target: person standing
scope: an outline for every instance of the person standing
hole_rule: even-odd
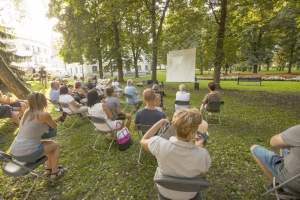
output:
[[[39,72],[40,84],[41,82],[42,86],[46,88],[47,86],[47,73],[44,69],[44,67],[42,67]]]

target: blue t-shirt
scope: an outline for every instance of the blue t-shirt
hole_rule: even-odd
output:
[[[166,116],[164,113],[159,111],[155,109],[156,110],[151,110],[143,108],[143,109],[138,110],[136,113],[134,121],[135,124],[150,125],[152,126],[153,125],[160,120],[167,117]]]
[[[124,92],[129,95],[131,95],[132,98],[126,98],[126,102],[130,104],[135,104],[139,102],[139,100],[137,96],[138,92],[137,92],[136,88],[135,88],[132,86],[126,86]]]
[[[55,89],[51,88],[49,96],[50,96],[50,100],[58,102],[59,101],[60,91]]]

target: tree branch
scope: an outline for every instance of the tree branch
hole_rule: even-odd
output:
[[[220,25],[220,21],[218,20],[214,10],[213,8],[213,4],[212,4],[211,0],[207,0],[209,1],[209,6],[211,9],[216,22],[217,22],[218,25]]]
[[[167,0],[165,4],[165,6],[163,10],[162,16],[161,16],[159,24],[157,33],[156,37],[159,38],[160,34],[161,34],[163,22],[165,17],[166,12],[171,1],[172,0]]]

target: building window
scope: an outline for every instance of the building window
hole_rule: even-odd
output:
[[[38,57],[38,63],[43,63],[43,58],[42,57]]]
[[[69,72],[70,70],[70,74],[74,74],[72,72],[72,68],[70,68]]]
[[[145,70],[148,70],[148,65],[145,65]]]
[[[79,73],[78,72],[78,68],[76,66],[75,68],[75,74]]]
[[[92,66],[92,69],[93,73],[98,72],[98,66]]]
[[[40,53],[41,53],[41,48],[39,47],[37,47],[37,52]]]
[[[141,65],[138,65],[138,69],[140,72],[141,68]]]
[[[48,63],[48,59],[46,57],[45,59],[45,63]]]
[[[24,48],[26,51],[30,51],[30,46],[26,44],[23,44]]]
[[[46,49],[42,49],[44,50],[44,54],[47,54],[47,50]]]

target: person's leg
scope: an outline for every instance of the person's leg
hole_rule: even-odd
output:
[[[87,118],[88,107],[86,106],[80,106],[82,107],[72,110],[76,113],[81,113],[83,117]]]
[[[131,123],[132,117],[130,114],[126,114],[126,120],[127,118],[126,127],[129,129]]]
[[[20,112],[22,115],[23,115],[26,110],[26,104],[24,102],[20,102],[21,107]]]
[[[140,106],[142,105],[143,101],[139,100],[140,101],[136,104],[135,105],[135,109],[138,110],[139,110]]]
[[[15,123],[19,125],[20,123],[20,119],[19,118],[15,113],[11,112],[12,114],[10,120]]]
[[[273,152],[266,149],[265,148],[258,145],[253,145],[250,149],[252,153],[255,160],[259,166],[265,173],[270,179],[272,182],[275,175],[276,176],[278,172],[275,170],[273,166],[278,162],[279,162],[282,160],[283,160],[281,156],[278,155]]]

